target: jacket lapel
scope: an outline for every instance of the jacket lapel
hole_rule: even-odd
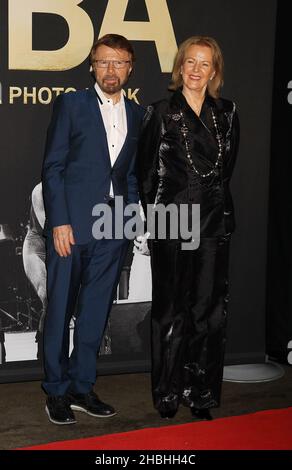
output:
[[[101,144],[101,153],[105,159],[107,163],[111,166],[110,156],[109,153],[106,132],[103,121],[98,102],[96,93],[93,87],[88,90],[89,104],[90,109],[94,119],[96,123],[96,131],[99,136]]]
[[[185,116],[186,123],[196,147],[197,157],[205,160],[205,155],[208,155],[208,160],[215,162],[218,154],[218,144],[215,133],[211,110],[212,108],[217,118],[220,113],[217,107],[216,102],[213,98],[207,95],[203,103],[200,116],[197,116],[188,104],[185,98],[181,92],[177,91],[174,95],[172,101],[173,104],[178,113],[182,110]]]

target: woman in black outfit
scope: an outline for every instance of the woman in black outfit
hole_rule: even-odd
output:
[[[193,417],[212,419],[208,409],[219,406],[223,371],[228,293],[228,261],[230,236],[234,229],[233,205],[229,186],[238,147],[239,133],[238,117],[233,102],[219,97],[219,91],[223,83],[223,57],[220,49],[214,38],[193,36],[180,45],[174,64],[171,89],[175,91],[169,100],[163,100],[148,107],[138,151],[137,167],[140,187],[140,194],[145,214],[150,204],[153,211],[158,204],[175,204],[180,215],[180,204],[187,204],[189,221],[193,204],[200,204],[200,246],[194,250],[185,250],[179,237],[172,239],[168,230],[166,239],[153,238],[150,242],[153,290],[152,305],[152,388],[154,404],[162,417],[174,417],[180,404],[190,407]]]

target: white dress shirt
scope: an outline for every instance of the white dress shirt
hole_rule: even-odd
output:
[[[122,92],[120,100],[115,104],[113,104],[113,100],[105,96],[97,83],[95,83],[95,88],[102,102],[102,104],[97,98],[106,132],[111,165],[113,166],[122,148],[126,138],[127,132],[127,120],[124,96]],[[110,196],[114,197],[113,187],[111,181],[110,192]]]

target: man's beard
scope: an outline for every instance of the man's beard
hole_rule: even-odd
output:
[[[121,91],[123,84],[121,84],[120,78],[115,76],[113,77],[109,76],[105,76],[102,80],[101,83],[98,83],[100,87],[103,92],[109,94],[109,95],[117,93],[117,92]],[[116,82],[117,83],[113,84],[106,83],[106,79],[111,79],[109,78],[114,78]]]

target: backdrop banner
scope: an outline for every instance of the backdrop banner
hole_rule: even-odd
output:
[[[215,37],[222,48],[226,65],[223,96],[236,101],[241,123],[241,141],[238,161],[232,183],[236,211],[237,229],[233,238],[230,272],[231,299],[229,303],[229,319],[226,363],[230,364],[263,361],[265,354],[265,299],[266,235],[272,83],[276,0],[253,2],[249,0],[207,0],[203,2],[195,0],[0,0],[0,112],[1,124],[0,159],[0,381],[41,378],[40,333],[46,307],[46,279],[44,241],[41,234],[44,218],[41,183],[40,179],[46,133],[55,97],[61,93],[92,86],[93,81],[89,71],[88,55],[94,38],[110,32],[122,34],[133,42],[137,58],[133,73],[124,91],[126,96],[145,106],[166,96],[177,45],[191,35],[203,34]],[[98,367],[101,373],[130,372],[150,369],[149,318],[151,295],[151,281],[149,257],[135,254],[131,245],[122,273],[110,319],[103,340]]]
[[[292,216],[291,205],[292,137],[291,131],[292,113],[292,63],[289,59],[290,21],[287,2],[278,2],[275,60],[274,73],[273,115],[272,124],[272,142],[270,184],[270,207],[268,257],[267,321],[267,352],[270,357],[281,361],[292,364],[292,246],[291,242],[292,236]]]

